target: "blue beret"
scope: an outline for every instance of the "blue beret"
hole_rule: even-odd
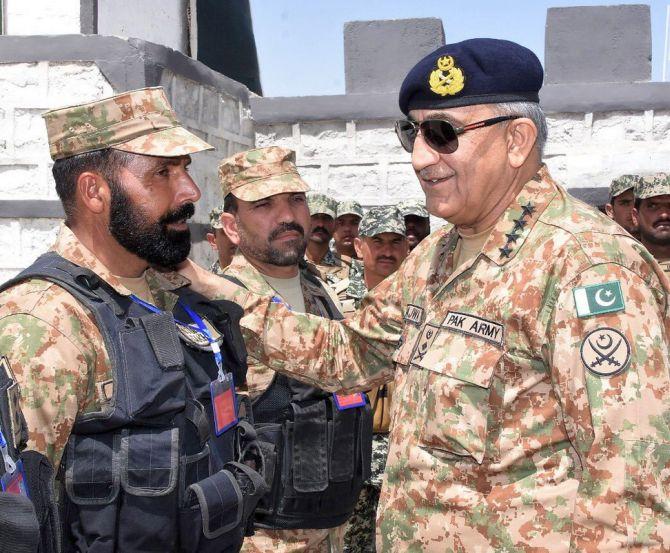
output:
[[[402,84],[399,95],[399,107],[406,116],[413,109],[437,109],[470,105],[519,101],[539,102],[539,91],[542,85],[543,69],[536,55],[530,50],[516,43],[497,39],[477,38],[442,46],[418,62],[409,72]]]

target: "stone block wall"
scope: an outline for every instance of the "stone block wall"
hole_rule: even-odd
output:
[[[191,173],[203,193],[191,225],[194,244],[191,257],[204,264],[213,262],[213,255],[204,238],[210,209],[222,201],[217,179],[217,167],[220,159],[254,145],[253,125],[250,116],[248,90],[243,86],[209,69],[202,64],[172,50],[140,41],[97,37],[0,37],[0,153],[0,249],[4,254],[0,260],[0,282],[16,274],[52,244],[62,217],[62,208],[55,192],[45,126],[41,114],[46,110],[95,100],[117,93],[145,86],[163,86],[182,123],[193,132],[216,147],[216,151],[194,154]],[[67,61],[84,58],[91,61]]]

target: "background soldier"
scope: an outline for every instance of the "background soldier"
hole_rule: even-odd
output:
[[[307,194],[308,205],[311,217],[311,230],[307,246],[306,255],[307,260],[314,264],[319,271],[321,278],[332,288],[341,281],[347,278],[350,266],[350,260],[344,261],[338,254],[331,251],[330,243],[335,227],[335,219],[337,212],[337,201],[323,194],[314,193]]]
[[[347,291],[349,300],[357,309],[363,296],[399,268],[409,252],[402,213],[394,205],[370,209],[361,220],[359,234],[355,245],[365,268],[353,278]],[[388,434],[390,425],[391,401],[393,393],[393,383],[389,383],[369,392],[370,401],[373,408],[373,442],[371,479],[366,482],[349,525],[345,538],[346,550],[352,553],[375,551],[375,518],[388,451]]]
[[[638,229],[641,242],[657,260],[665,272],[670,274],[670,175],[663,173],[659,173],[654,175],[646,176],[639,178],[635,186],[635,206],[632,212],[632,220]]]
[[[350,200],[337,203],[337,213],[335,228],[333,235],[335,251],[340,257],[357,259],[358,256],[354,247],[354,240],[358,235],[359,224],[363,215],[363,210],[361,206],[357,201]]]
[[[428,211],[454,224],[425,238],[396,273],[369,292],[355,316],[340,323],[292,313],[283,306],[249,294],[242,300],[247,313],[242,322],[248,349],[266,364],[333,390],[367,389],[395,377],[396,389],[388,458],[377,519],[377,544],[382,551],[598,551],[634,549],[662,551],[670,549],[670,358],[668,348],[668,280],[647,250],[613,221],[573,198],[553,180],[541,161],[547,126],[538,102],[543,73],[538,57],[520,45],[503,40],[475,39],[443,46],[416,63],[400,89],[400,110],[408,116],[395,127],[426,195]],[[456,268],[453,257],[460,236],[480,234],[489,231],[480,254]],[[213,296],[227,287],[210,273],[189,267],[200,288]]]
[[[408,244],[411,251],[425,238],[430,234],[430,221],[429,214],[425,206],[425,203],[418,200],[406,200],[399,203],[398,207],[403,214],[406,228]]]
[[[210,213],[210,222],[211,230],[207,233],[206,238],[208,242],[217,255],[217,259],[210,268],[211,272],[220,275],[223,271],[231,262],[236,252],[237,248],[230,240],[223,230],[223,227],[220,220],[220,216],[223,211],[223,204],[213,209]]]
[[[266,553],[342,551],[344,524],[352,512],[363,482],[369,473],[371,426],[370,409],[361,393],[362,405],[340,410],[332,395],[277,374],[267,366],[250,359],[247,383],[260,440],[275,453],[266,456],[266,470],[275,472],[273,490],[262,502],[256,516],[258,527],[255,535],[245,542],[244,551]],[[294,164],[295,156],[293,151],[274,146],[238,153],[222,162],[219,171],[223,190],[225,212],[221,218],[226,232],[240,250],[223,275],[254,293],[286,302],[294,312],[309,313],[330,319],[340,319],[341,315],[326,285],[318,278],[316,269],[303,261],[310,218],[305,192],[310,188],[299,176]],[[278,460],[275,468],[269,465],[273,455]]]
[[[28,446],[44,455],[58,470],[65,551],[239,551],[249,514],[266,487],[261,477],[245,465],[232,466],[237,431],[232,373],[243,383],[246,357],[236,321],[240,308],[223,300],[215,305],[189,290],[187,280],[173,272],[157,272],[149,264],[171,267],[185,260],[191,248],[188,220],[201,193],[189,175],[190,154],[212,148],[181,126],[160,87],[129,92],[87,104],[45,113],[56,188],[67,218],[51,251],[3,287],[0,296],[0,352],[6,355],[12,378],[18,382],[29,435]],[[54,489],[48,479],[30,491],[37,496]],[[207,512],[225,513],[216,520],[207,518]],[[43,462],[39,473],[49,474]]]
[[[609,217],[615,221],[632,235],[638,237],[638,230],[637,225],[632,217],[632,212],[635,200],[634,193],[634,188],[636,184],[640,179],[640,175],[623,175],[611,181],[609,192],[610,200],[605,206],[605,212]]]

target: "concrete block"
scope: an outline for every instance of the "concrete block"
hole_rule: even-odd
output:
[[[47,101],[49,107],[57,108],[79,103],[94,101],[114,94],[115,92],[98,67],[93,63],[50,63],[48,69],[48,96]]]
[[[22,266],[22,268],[18,268],[0,269],[0,282],[5,282],[16,276],[23,268]]]
[[[43,158],[48,156],[49,147],[45,123],[41,115],[44,110],[38,109],[14,109],[14,152],[17,157],[25,158],[32,157]]]
[[[20,104],[24,105],[37,104],[43,101],[45,96],[42,84],[42,72],[43,68],[37,63],[6,63],[0,65],[0,96],[3,100],[3,105]]]
[[[614,6],[592,6],[557,8],[549,8],[547,12],[545,39],[545,84],[556,83],[615,82],[649,81],[651,77],[651,30],[650,7],[646,5],[618,5]]]
[[[221,96],[215,91],[207,87],[202,87],[202,103],[201,122],[206,125],[215,129],[219,127],[219,117],[220,105],[222,102]]]
[[[15,165],[0,165],[0,199],[43,199],[45,187],[41,174],[37,165],[13,164]]]
[[[390,163],[388,166],[387,176],[386,195],[388,203],[393,203],[405,199],[423,197],[423,192],[411,164],[408,158],[408,163]]]
[[[273,146],[278,146],[296,150],[299,145],[294,138],[291,124],[277,124],[275,125],[256,126],[256,130],[255,141],[258,148]]]
[[[298,170],[300,175],[304,181],[308,184],[313,191],[321,191],[323,187],[322,176],[322,167],[319,165],[306,165],[302,166],[298,166]]]
[[[251,109],[247,106],[242,105],[240,108],[240,134],[246,137],[253,139],[254,137],[254,123],[251,112]]]
[[[609,112],[607,113],[594,114],[591,134],[593,142],[608,142],[610,145],[624,140],[626,136],[626,128],[629,126],[631,118],[635,116],[636,112]]]
[[[80,0],[60,0],[56,2],[49,0],[5,0],[6,29],[5,33],[13,35],[39,35],[76,34],[81,32],[80,23],[80,12],[81,4]]]
[[[352,144],[346,133],[346,123],[342,121],[328,121],[324,122],[308,122],[300,125],[301,147],[301,158],[306,159],[326,157],[346,156]]]
[[[445,43],[442,22],[439,18],[422,18],[418,19],[387,20],[383,21],[359,21],[344,23],[345,86],[347,94],[358,93],[376,93],[393,92],[399,90],[402,81],[409,69],[420,59]]]
[[[21,230],[20,238],[21,250],[21,256],[18,261],[22,267],[26,267],[40,255],[46,252],[55,241],[61,221],[60,219],[19,219]]]
[[[216,148],[216,152],[221,158],[228,157],[228,141],[222,138],[211,133],[208,133],[206,141]]]
[[[173,101],[172,106],[180,119],[188,118],[195,122],[199,121],[200,97],[200,92],[202,87],[195,82],[185,78],[176,77],[173,83],[172,97]]]
[[[361,121],[356,123],[356,154],[363,156],[375,156],[384,155],[393,156],[402,155],[406,153],[400,144],[394,130],[394,121],[388,120],[381,120],[377,121]]]
[[[548,149],[557,145],[562,145],[573,146],[588,138],[590,132],[584,121],[584,115],[577,113],[557,113],[547,117],[548,135]]]
[[[239,102],[231,97],[227,96],[224,96],[221,106],[221,124],[224,129],[234,134],[240,134],[240,113]]]
[[[670,139],[670,111],[655,111],[654,114],[653,121],[652,136],[654,140],[664,142],[667,144]]]
[[[379,169],[377,165],[371,164],[363,165],[334,165],[329,167],[328,180],[326,188],[326,194],[330,195],[337,199],[345,197],[353,197],[358,199],[361,203],[365,203],[369,205],[376,205],[380,199],[380,186]]]
[[[21,230],[19,220],[0,219],[0,251],[2,251],[2,256],[0,256],[0,268],[7,268],[12,269],[17,267],[24,268],[20,263],[21,252],[20,237]]]

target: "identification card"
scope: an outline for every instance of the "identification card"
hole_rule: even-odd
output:
[[[361,407],[366,404],[365,394],[359,392],[359,393],[350,394],[346,395],[338,394],[333,394],[337,408],[341,411],[353,408]]]
[[[24,497],[29,497],[27,483],[24,469],[22,461],[18,460],[16,463],[16,468],[13,472],[4,474],[0,479],[1,486],[3,492],[11,493],[26,496]]]
[[[210,389],[213,409],[215,429],[217,437],[233,426],[239,421],[236,412],[235,390],[232,374],[228,373],[223,375],[222,379],[217,378],[210,385]]]

